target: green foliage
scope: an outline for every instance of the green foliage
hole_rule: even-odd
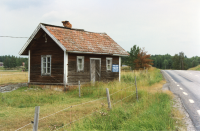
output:
[[[168,55],[170,54],[162,55],[151,55],[151,59],[155,61],[153,61],[154,65],[153,66],[157,68],[164,69],[178,69],[176,70],[182,69],[186,70],[186,69],[197,66],[199,63],[200,65],[200,57],[196,56],[191,58],[186,58],[188,57],[183,55],[185,54],[182,52],[178,53],[180,54],[175,54],[174,56]]]
[[[151,59],[153,60],[153,66],[160,69],[165,69],[166,66],[166,69],[172,69],[172,56],[168,54],[165,55],[151,55]]]
[[[164,62],[165,68],[166,69],[167,64],[168,66],[168,62],[165,58]]]
[[[133,68],[134,70],[135,66],[134,60],[137,59],[137,55],[139,52],[139,46],[134,45],[130,50],[130,52],[128,51],[129,54],[131,54],[127,57],[122,57],[122,63],[126,63],[125,64],[130,66],[132,70]]]
[[[22,66],[22,62],[25,62],[25,66],[27,70],[28,68],[28,58],[17,57],[8,55],[9,56],[6,55],[4,56],[0,56],[0,62],[3,62],[4,64],[4,68],[14,68],[18,66]]]

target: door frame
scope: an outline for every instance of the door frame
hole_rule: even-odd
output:
[[[90,82],[91,80],[91,60],[99,60],[100,62],[100,81],[101,79],[101,58],[90,58]]]

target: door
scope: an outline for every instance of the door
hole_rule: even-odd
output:
[[[91,75],[90,73],[91,77],[91,82],[95,83],[93,82],[97,81],[100,81],[101,77],[101,59],[99,58],[91,58],[90,61],[90,71]]]
[[[94,83],[95,81],[95,61],[96,60],[92,59],[90,61],[91,72],[90,70],[91,76],[91,82]]]

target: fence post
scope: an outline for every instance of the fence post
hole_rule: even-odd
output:
[[[79,97],[81,97],[81,93],[80,84],[80,80],[78,81],[79,87]]]
[[[110,89],[106,88],[107,99],[108,103],[108,107],[111,111],[111,103],[110,99],[109,90]]]
[[[137,86],[136,79],[136,75],[135,77],[135,81],[136,91],[136,96],[138,102],[138,97]]]
[[[37,131],[38,130],[39,116],[40,106],[36,106],[35,108],[34,121],[33,125],[34,123],[33,127],[33,131]]]

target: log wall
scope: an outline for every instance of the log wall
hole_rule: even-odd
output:
[[[45,43],[45,36],[44,38],[42,34],[41,37],[39,39],[32,42],[29,48],[30,50],[30,82],[49,83],[63,83],[63,70],[64,53],[62,49],[47,35],[47,43]],[[51,76],[41,76],[41,55],[51,55]],[[43,33],[44,35],[44,32]]]
[[[106,68],[106,57],[113,57],[112,64],[119,64],[119,57],[117,56],[102,55],[80,54],[68,53],[68,84],[71,85],[77,85],[79,80],[82,82],[80,83],[86,83],[90,82],[90,58],[101,58],[101,81],[108,82],[106,81],[111,81],[119,78],[119,72],[114,72],[108,71],[107,73]],[[77,72],[77,56],[84,56],[84,71],[82,72]]]

